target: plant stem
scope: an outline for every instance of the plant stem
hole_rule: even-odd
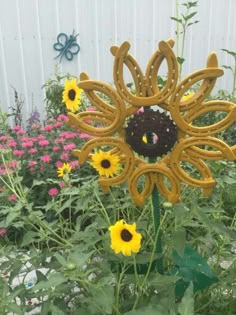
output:
[[[157,271],[161,274],[163,274],[163,264],[162,249],[162,245],[160,227],[160,216],[159,198],[159,194],[157,189],[156,186],[155,186],[153,190],[152,197],[153,214],[154,220],[154,224],[156,239],[155,248],[158,255],[157,262]]]
[[[232,95],[234,99],[236,96],[236,57],[234,58],[235,62],[234,73],[233,82],[233,84]]]

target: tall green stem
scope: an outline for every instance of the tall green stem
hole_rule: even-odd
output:
[[[161,217],[159,203],[159,195],[158,191],[156,187],[154,187],[152,195],[153,214],[154,220],[155,235],[157,236],[156,239],[155,248],[156,246],[156,253],[158,254],[157,263],[157,271],[161,274],[165,273],[164,272],[163,267],[162,246],[162,244],[160,227]]]

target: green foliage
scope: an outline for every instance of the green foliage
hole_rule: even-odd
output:
[[[226,52],[229,55],[233,57],[234,61],[234,66],[232,67],[228,65],[223,65],[222,67],[231,71],[233,76],[232,92],[231,95],[234,100],[236,100],[236,53],[235,51],[231,51],[226,49],[222,49],[222,51]]]

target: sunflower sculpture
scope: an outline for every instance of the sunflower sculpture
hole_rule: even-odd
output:
[[[78,89],[82,89],[95,108],[95,111],[85,111],[68,114],[70,124],[75,126],[92,137],[80,150],[74,150],[74,154],[79,158],[80,165],[89,160],[91,164],[100,174],[99,182],[104,191],[108,191],[109,186],[117,185],[128,181],[129,191],[135,204],[142,206],[155,188],[171,202],[175,203],[179,201],[181,190],[181,183],[196,187],[202,188],[204,195],[209,195],[216,184],[209,168],[205,161],[210,160],[234,160],[236,153],[236,145],[230,147],[216,136],[226,129],[236,121],[236,107],[234,103],[220,100],[206,100],[215,85],[216,79],[222,75],[224,71],[219,68],[216,53],[211,53],[208,58],[206,67],[191,74],[178,83],[178,66],[176,57],[172,49],[175,41],[171,40],[160,42],[158,48],[151,57],[144,73],[134,58],[129,52],[130,44],[125,41],[120,47],[114,46],[110,48],[114,58],[114,65],[113,72],[115,88],[103,82],[89,79],[88,74],[81,73]],[[196,120],[207,112],[226,112],[225,118],[211,125],[199,126]],[[157,83],[158,70],[165,59],[168,67],[168,77],[164,86],[161,90]],[[124,77],[124,65],[128,68],[134,81],[135,93],[127,87]],[[189,164],[197,170],[198,176],[188,173],[185,166]],[[196,84],[200,84],[195,92],[189,93]],[[102,99],[101,94],[106,95]]]

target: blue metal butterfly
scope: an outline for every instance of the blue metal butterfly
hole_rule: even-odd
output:
[[[63,55],[69,61],[71,61],[72,60],[74,55],[78,54],[80,50],[80,46],[79,45],[76,41],[76,39],[79,34],[74,35],[74,29],[73,32],[68,38],[68,35],[64,33],[60,33],[57,37],[57,41],[53,46],[53,47],[55,50],[61,52],[53,59],[60,57],[60,62],[61,62]]]

